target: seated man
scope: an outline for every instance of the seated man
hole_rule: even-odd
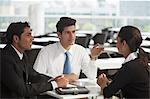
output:
[[[69,81],[73,81],[77,79],[79,76],[81,69],[85,75],[90,79],[95,79],[97,74],[97,68],[94,63],[97,57],[103,49],[99,48],[98,45],[96,45],[92,48],[90,56],[89,55],[84,47],[83,47],[79,45],[75,44],[76,35],[75,31],[76,31],[75,23],[76,25],[76,20],[68,17],[61,17],[56,26],[57,30],[57,34],[60,41],[60,42],[53,44],[51,44],[47,46],[42,49],[41,50],[38,55],[34,65],[34,69],[38,72],[46,75],[54,77],[64,74],[64,75]],[[68,64],[69,62],[69,66],[66,68],[66,64]]]
[[[29,25],[27,22],[23,23],[22,22],[19,22],[15,23],[11,23],[8,28],[7,31],[6,37],[7,39],[7,45],[2,49],[1,54],[1,95],[0,97],[3,98],[15,98],[13,99],[22,98],[33,98],[34,96],[41,95],[39,94],[49,90],[53,90],[56,87],[64,87],[67,85],[68,81],[68,80],[63,77],[58,77],[52,80],[51,82],[51,77],[45,76],[47,75],[40,74],[33,69],[32,66],[29,66],[28,58],[24,51],[31,48],[33,38],[31,35],[31,30]]]

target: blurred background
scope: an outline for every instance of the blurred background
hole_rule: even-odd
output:
[[[128,25],[133,25],[138,27],[142,32],[146,33],[146,35],[150,35],[150,0],[0,0],[0,31],[6,31],[6,30],[8,26],[11,22],[20,21],[28,21],[32,27],[34,36],[43,35],[51,32],[55,32],[56,30],[55,26],[60,17],[65,16],[73,17],[73,18],[77,19],[77,29],[81,31],[96,31],[100,32],[102,29],[111,28],[117,31],[119,30],[121,26]]]
[[[4,47],[7,41],[5,37],[6,35],[6,30],[8,26],[11,22],[21,21],[25,21],[29,22],[33,31],[32,33],[34,37],[33,43],[32,50],[28,50],[26,51],[29,58],[31,64],[33,65],[38,54],[41,48],[46,45],[54,43],[59,41],[56,32],[56,24],[59,19],[64,16],[75,18],[77,21],[77,28],[78,30],[76,34],[76,39],[75,43],[84,46],[90,54],[90,48],[92,48],[94,44],[98,43],[105,47],[105,51],[98,57],[98,67],[98,75],[104,72],[110,76],[115,74],[116,70],[121,67],[122,61],[123,56],[119,54],[116,45],[116,40],[117,34],[121,27],[127,25],[132,25],[137,27],[140,29],[143,39],[141,46],[146,52],[149,60],[150,65],[150,0],[0,0],[0,49]],[[80,78],[84,78],[85,76],[81,70]],[[121,66],[119,67],[115,67],[111,68],[112,62],[114,66]],[[110,61],[104,59],[110,58]],[[108,70],[112,68],[114,70]]]

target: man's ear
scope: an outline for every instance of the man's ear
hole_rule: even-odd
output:
[[[17,35],[13,35],[13,40],[15,43],[19,42],[19,37]]]
[[[60,40],[62,34],[59,32],[57,32],[57,35]]]
[[[126,46],[127,44],[127,43],[124,39],[123,41],[123,45]]]

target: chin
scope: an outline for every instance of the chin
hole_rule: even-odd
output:
[[[74,45],[76,43],[72,43],[69,45]]]
[[[29,50],[32,49],[30,48],[32,47],[29,47],[25,49]]]
[[[29,48],[30,50],[32,45],[30,45],[29,47],[28,45],[28,50]]]

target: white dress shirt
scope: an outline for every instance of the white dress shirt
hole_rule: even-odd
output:
[[[38,72],[52,77],[55,77],[63,74],[63,70],[65,59],[65,54],[64,54],[66,51],[61,45],[59,41],[58,43],[52,44],[49,45],[41,49],[41,50],[38,55],[34,65],[34,69]],[[91,60],[85,48],[79,45],[75,44],[74,45],[73,44],[69,50],[69,56],[71,64],[71,72],[76,74],[79,78],[80,71],[82,68],[83,73],[90,79],[95,79],[97,74],[97,68],[95,64],[95,60]]]
[[[21,53],[12,45],[11,45],[17,53],[20,59],[21,61],[23,57],[23,53]]]

